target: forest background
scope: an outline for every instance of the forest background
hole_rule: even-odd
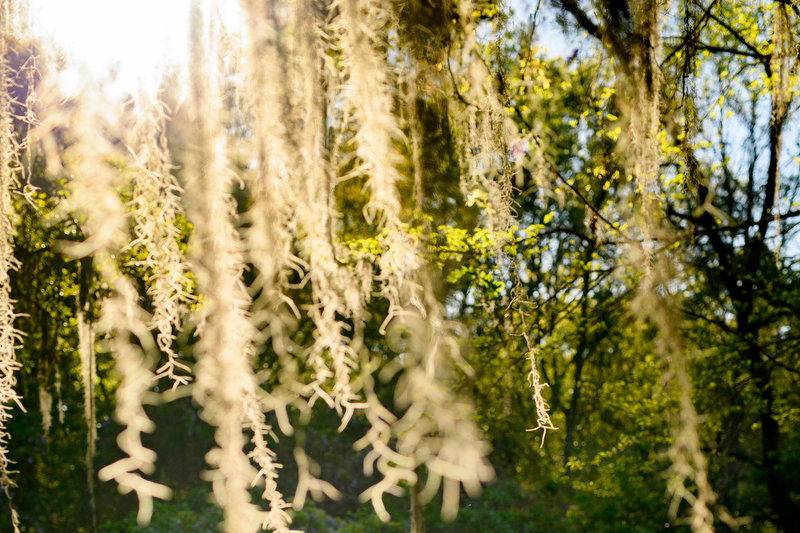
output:
[[[309,500],[294,515],[293,527],[320,532],[423,531],[648,531],[689,527],[693,499],[675,487],[685,482],[689,495],[704,491],[694,474],[705,467],[713,496],[707,502],[719,530],[793,531],[800,522],[800,142],[798,119],[800,15],[791,0],[680,0],[661,7],[655,90],[658,109],[656,203],[646,204],[660,221],[654,249],[670,257],[669,279],[660,290],[673,295],[672,335],[681,340],[692,388],[676,387],[675,355],[663,357],[658,321],[640,298],[644,257],[633,254],[639,198],[630,160],[641,125],[624,65],[636,63],[647,2],[564,0],[508,3],[480,0],[471,5],[469,21],[477,27],[479,55],[514,133],[507,146],[509,197],[515,223],[501,232],[487,226],[494,201],[483,188],[464,186],[463,141],[454,109],[472,106],[470,80],[453,71],[450,47],[460,19],[456,4],[450,1],[394,0],[383,5],[390,19],[385,56],[392,65],[393,42],[411,55],[416,79],[392,78],[393,107],[402,131],[397,140],[403,216],[428,261],[433,292],[445,305],[446,318],[460,324],[464,364],[447,381],[474,404],[474,421],[489,445],[494,477],[478,496],[464,495],[454,522],[441,518],[441,496],[423,506],[412,491],[384,498],[391,518],[385,523],[359,497],[375,480],[361,471],[365,453],[352,447],[371,427],[359,411],[341,433],[337,414],[319,401],[310,411],[289,410],[294,432],[273,444],[282,467],[278,485],[290,499],[298,482],[297,445],[319,466],[317,474],[341,491],[340,499]],[[24,333],[18,349],[17,390],[26,409],[14,408],[7,426],[16,487],[9,491],[23,531],[214,531],[222,517],[201,477],[215,435],[186,394],[168,394],[146,408],[156,427],[143,441],[158,457],[153,479],[173,489],[172,499],[156,502],[150,526],[136,526],[137,499],[96,478],[96,470],[120,458],[115,392],[120,385],[112,351],[98,339],[91,395],[85,393],[78,325],[96,320],[107,286],[91,256],[75,260],[62,244],[83,239],[79,217],[63,217],[59,205],[70,193],[64,181],[50,177],[44,160],[33,156],[29,167],[34,193],[13,197],[17,218],[12,250],[20,265],[9,274],[17,328]],[[348,249],[380,256],[382,244],[361,216],[366,186],[360,176],[340,183],[332,193],[342,215],[338,238]],[[697,416],[698,449],[706,463],[683,472],[675,460],[687,391]],[[367,313],[363,344],[386,363],[396,357],[392,338],[380,330],[387,303],[373,300]],[[117,260],[149,306],[145,250],[134,243]],[[173,349],[193,365],[194,334],[188,329],[176,337]],[[174,240],[185,250],[191,238],[193,223],[179,215]],[[532,392],[542,393],[549,409],[550,430],[528,431],[542,424]],[[391,406],[397,379],[376,380],[376,395]],[[300,320],[291,335],[299,346],[313,337],[314,324]],[[263,369],[275,368],[276,355],[267,349],[256,356]],[[545,388],[532,391],[531,352]],[[298,303],[311,301],[310,288],[298,288],[293,297]],[[249,205],[246,191],[234,193],[241,212]],[[96,453],[87,454],[87,435],[96,431]],[[153,382],[152,392],[171,391],[169,382]],[[0,520],[12,522],[5,507]]]

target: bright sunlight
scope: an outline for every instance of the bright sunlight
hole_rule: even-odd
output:
[[[69,94],[80,90],[85,82],[102,82],[109,91],[127,92],[137,89],[141,86],[151,90],[160,82],[165,70],[184,67],[188,53],[188,41],[190,0],[30,0],[29,17],[32,32],[51,44],[63,54],[68,66],[62,73],[62,88]]]

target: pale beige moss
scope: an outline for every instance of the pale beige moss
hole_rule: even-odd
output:
[[[150,318],[138,304],[139,296],[132,282],[118,271],[110,257],[95,256],[101,274],[113,291],[103,302],[99,327],[107,336],[108,349],[115,356],[115,368],[121,379],[117,389],[115,415],[124,428],[117,438],[117,442],[125,457],[99,470],[98,477],[102,480],[115,480],[121,493],[135,492],[139,503],[137,521],[141,526],[149,523],[153,510],[153,498],[166,499],[172,494],[169,488],[145,478],[155,471],[156,454],[142,444],[142,434],[151,432],[156,428],[144,410],[144,400],[152,385],[154,376],[151,369],[154,359],[155,346],[147,324]],[[132,336],[138,340],[138,345],[130,341]]]
[[[226,136],[222,121],[222,97],[218,66],[220,47],[220,28],[212,10],[196,3],[191,10],[190,91],[190,109],[192,124],[186,141],[189,149],[185,166],[187,215],[194,226],[190,244],[191,267],[197,278],[197,287],[201,300],[196,319],[199,338],[196,346],[197,362],[192,395],[201,406],[203,418],[215,428],[216,446],[205,456],[211,468],[205,475],[212,484],[214,496],[223,511],[223,530],[233,533],[258,531],[266,520],[265,513],[251,501],[249,488],[258,475],[245,450],[248,440],[244,432],[247,425],[257,430],[261,420],[253,418],[252,399],[257,393],[257,382],[251,366],[257,332],[249,317],[250,297],[242,279],[244,265],[244,246],[236,227],[236,207],[233,195],[233,173],[229,167]]]
[[[403,178],[397,167],[401,160],[394,141],[402,135],[393,108],[393,72],[382,51],[384,35],[392,21],[383,4],[370,0],[340,0],[334,3],[339,15],[332,24],[344,66],[343,95],[355,121],[355,152],[361,164],[357,171],[367,177],[370,196],[364,212],[365,218],[379,228],[384,249],[377,261],[378,269],[377,281],[389,306],[380,331],[390,333],[404,330],[410,332],[408,346],[397,346],[402,353],[391,366],[400,373],[396,391],[396,405],[405,412],[399,419],[380,404],[366,381],[367,417],[373,427],[356,445],[361,449],[370,448],[365,460],[365,472],[368,476],[377,468],[381,479],[361,495],[362,499],[371,501],[376,512],[383,521],[389,518],[383,502],[384,494],[401,494],[401,482],[418,483],[417,469],[423,467],[428,477],[421,498],[428,501],[443,486],[442,514],[450,518],[456,515],[461,487],[473,495],[494,475],[486,459],[488,448],[470,418],[471,407],[452,394],[442,383],[452,364],[460,362],[459,349],[452,327],[444,318],[442,306],[432,299],[432,286],[422,272],[424,261],[419,252],[419,245],[401,218],[401,202],[398,187]]]
[[[15,317],[14,302],[11,298],[10,272],[18,267],[19,263],[14,256],[13,242],[15,218],[12,196],[18,187],[18,148],[13,125],[12,101],[7,89],[11,84],[9,68],[6,59],[10,40],[15,36],[12,21],[15,5],[10,0],[3,0],[0,4],[0,487],[11,502],[10,489],[15,486],[10,467],[12,463],[8,451],[9,434],[7,428],[12,409],[16,406],[23,409],[20,396],[15,389],[17,381],[16,373],[20,367],[15,351],[23,335],[14,326]],[[10,508],[14,532],[18,531],[19,522],[13,504]]]
[[[164,132],[170,120],[153,97],[135,99],[133,128],[126,136],[133,162],[130,183],[107,161],[122,156],[102,130],[117,131],[121,106],[91,89],[75,98],[75,106],[65,112],[53,106],[43,125],[49,132],[67,123],[73,143],[63,152],[42,137],[52,169],[62,160],[70,176],[68,211],[78,216],[87,240],[70,248],[76,256],[92,255],[110,292],[98,328],[105,334],[121,375],[116,416],[126,427],[119,439],[126,458],[101,470],[102,479],[116,479],[122,491],[136,491],[140,500],[139,521],[148,520],[154,497],[166,497],[169,490],[145,479],[154,469],[155,454],[142,446],[141,434],[154,429],[142,406],[151,391],[155,348],[167,354],[167,362],[156,373],[188,385],[188,370],[171,350],[176,332],[184,328],[185,276],[190,268],[197,280],[198,306],[193,318],[199,340],[194,346],[197,363],[189,388],[215,432],[216,446],[208,455],[208,478],[224,514],[224,531],[289,530],[288,503],[277,488],[278,465],[267,441],[273,435],[265,416],[273,410],[284,433],[291,432],[286,408],[323,399],[340,413],[342,428],[357,410],[363,410],[373,426],[358,446],[370,449],[364,468],[379,470],[382,479],[364,494],[385,520],[384,493],[401,494],[403,483],[426,484],[419,497],[426,501],[442,490],[444,515],[455,515],[461,488],[474,495],[492,476],[487,445],[472,419],[472,407],[445,386],[451,371],[466,367],[460,357],[459,326],[448,321],[427,274],[419,243],[406,223],[400,193],[403,136],[396,108],[400,63],[390,61],[386,41],[396,24],[386,3],[375,0],[337,0],[327,7],[309,0],[278,3],[245,1],[246,37],[240,42],[217,26],[223,2],[193,5],[187,100],[180,105],[187,122],[182,139],[184,192],[174,178]],[[486,191],[489,226],[498,229],[510,226],[509,175],[493,158],[506,159],[505,122],[486,69],[468,41],[463,63],[483,108],[464,112],[468,143],[484,144],[487,149],[470,163],[472,178]],[[376,289],[390,306],[381,328],[392,343],[404,332],[409,340],[394,344],[399,354],[386,373],[399,372],[395,401],[401,417],[380,405],[371,385],[376,362],[361,354],[363,338],[349,328],[363,329],[365,304]],[[365,177],[370,196],[363,214],[379,235],[383,252],[349,265],[340,259],[336,184],[353,176]],[[133,245],[143,246],[153,317],[144,312],[134,286],[118,269],[119,253]],[[293,504],[300,506],[307,494],[336,496],[335,488],[321,479],[304,450],[295,452],[300,480]],[[259,343],[269,340],[280,360],[279,388],[262,391],[253,360]],[[178,250],[175,219],[184,207],[193,226],[188,265]],[[314,323],[314,337],[306,346],[291,345],[291,322],[306,316]],[[312,304],[301,310],[288,296],[292,275],[309,284]],[[422,206],[420,136],[412,128],[417,207]],[[241,64],[246,68],[246,81],[231,100],[227,72]],[[247,135],[232,131],[228,113],[243,103]],[[239,214],[234,193],[239,185],[247,187],[248,213]],[[268,511],[250,500],[249,488],[262,485]],[[299,357],[312,369],[311,383],[301,383],[296,368]],[[347,176],[339,176],[337,162],[355,156],[356,166]],[[231,160],[235,145],[248,168],[240,174]],[[243,274],[250,263],[256,268],[256,283],[246,288]],[[130,205],[123,205],[119,193],[131,189]],[[86,370],[94,366],[82,342]],[[347,139],[329,140],[331,128]],[[94,427],[93,413],[87,413],[87,426]],[[91,391],[91,369],[84,387]]]
[[[553,430],[557,429],[553,424],[550,418],[549,411],[549,407],[541,391],[549,385],[542,383],[536,360],[536,350],[531,344],[527,334],[523,334],[528,350],[527,356],[530,368],[528,375],[528,382],[532,392],[532,396],[536,410],[536,416],[537,426],[526,430],[530,432],[541,431],[541,441],[540,448],[544,445],[545,438],[548,430]]]
[[[657,331],[655,343],[656,350],[668,366],[669,376],[679,402],[679,410],[669,454],[671,461],[668,489],[673,498],[671,514],[676,517],[679,502],[684,499],[690,506],[689,521],[693,531],[705,533],[714,531],[711,507],[717,499],[707,478],[707,466],[699,435],[699,419],[693,401],[693,388],[689,370],[689,357],[682,341],[679,322],[679,298],[669,288],[675,276],[676,262],[666,249],[658,249],[662,243],[671,241],[671,234],[664,220],[658,183],[660,168],[660,150],[658,140],[660,125],[660,78],[658,60],[661,48],[660,13],[658,2],[643,1],[635,5],[636,32],[647,40],[631,51],[632,61],[619,69],[623,96],[628,99],[623,107],[630,123],[626,133],[629,169],[635,180],[638,198],[630,226],[639,238],[630,243],[632,264],[641,265],[643,274],[633,306],[638,316],[654,325]]]
[[[527,150],[527,140],[521,138],[517,127],[507,114],[493,74],[488,68],[477,36],[478,25],[473,16],[474,6],[471,0],[463,0],[458,3],[460,45],[448,61],[448,67],[453,73],[457,95],[449,100],[451,120],[455,122],[463,168],[460,179],[461,190],[468,204],[481,205],[486,227],[491,231],[504,232],[514,225],[514,211],[512,193],[512,181],[521,162],[512,160],[511,153],[515,143],[524,143]]]
[[[188,267],[179,245],[180,231],[176,224],[178,216],[182,213],[181,197],[182,191],[174,175],[165,133],[167,119],[163,106],[156,95],[142,89],[133,106],[134,119],[128,143],[133,160],[132,177],[133,187],[130,205],[133,218],[133,239],[129,246],[142,246],[145,256],[141,263],[147,273],[147,292],[152,301],[153,311],[150,327],[156,330],[156,340],[159,350],[166,355],[166,361],[156,370],[156,377],[171,380],[174,388],[191,382],[191,368],[183,362],[173,348],[176,333],[181,327],[182,317],[191,299],[189,292]]]

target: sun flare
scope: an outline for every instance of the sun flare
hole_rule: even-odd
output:
[[[188,54],[189,13],[192,4],[191,0],[77,0],[73,1],[51,0],[31,0],[28,13],[28,23],[32,34],[58,51],[64,61],[64,67],[60,74],[60,84],[64,93],[71,94],[81,90],[85,83],[100,83],[109,94],[128,93],[141,89],[152,90],[159,86],[166,72],[185,73]],[[241,26],[240,11],[235,8],[235,2],[214,3],[214,16],[218,17],[226,27],[237,31]],[[207,10],[211,9],[211,2],[205,2]]]

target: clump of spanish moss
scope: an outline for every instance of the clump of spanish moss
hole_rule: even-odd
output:
[[[10,436],[6,428],[14,404],[21,405],[21,399],[15,390],[16,380],[16,373],[19,367],[14,351],[22,335],[14,326],[15,313],[11,297],[10,272],[17,267],[18,263],[14,256],[13,244],[14,226],[14,212],[12,196],[18,186],[17,169],[17,152],[18,148],[13,127],[12,102],[8,92],[9,82],[9,66],[6,61],[8,50],[8,41],[12,33],[11,19],[12,11],[12,4],[4,0],[0,5],[0,486],[8,493],[8,489],[14,486],[10,468],[11,461],[6,445]]]
[[[654,2],[642,2],[634,13],[636,35],[641,39],[630,51],[629,61],[619,65],[622,93],[627,99],[625,108],[630,124],[627,132],[629,172],[635,177],[637,201],[630,224],[638,239],[630,243],[633,264],[640,265],[642,275],[633,307],[640,317],[654,325],[657,333],[655,348],[665,362],[678,399],[679,410],[672,443],[669,453],[672,463],[668,488],[674,499],[671,511],[674,518],[680,501],[685,500],[690,504],[690,521],[693,531],[713,532],[713,515],[710,509],[716,497],[708,481],[706,461],[700,444],[698,416],[693,403],[693,391],[686,351],[678,323],[678,300],[669,285],[674,278],[674,261],[667,250],[657,250],[659,243],[670,241],[669,231],[661,214],[659,187],[661,157],[658,136],[660,125],[660,80],[658,61],[661,45],[659,5]],[[696,489],[689,488],[688,483],[693,483]]]
[[[49,69],[42,83],[41,118],[34,133],[53,176],[66,178],[67,196],[57,214],[76,218],[85,239],[66,250],[74,257],[89,258],[103,284],[100,318],[95,325],[89,302],[82,298],[77,311],[86,421],[88,429],[87,462],[92,478],[96,423],[94,418],[95,334],[114,358],[120,381],[116,391],[116,418],[124,428],[117,439],[124,458],[99,470],[101,480],[116,480],[121,493],[134,492],[139,500],[139,523],[149,522],[155,498],[169,498],[170,489],[151,480],[157,457],[142,444],[142,435],[156,429],[145,411],[159,379],[167,378],[177,392],[189,391],[214,431],[215,447],[206,455],[214,498],[223,511],[223,529],[229,532],[290,531],[289,506],[300,508],[308,495],[338,497],[337,489],[319,477],[313,461],[300,446],[294,452],[299,482],[292,503],[278,489],[279,464],[271,443],[277,437],[267,419],[273,413],[283,434],[292,433],[288,410],[293,407],[307,413],[319,400],[337,412],[342,430],[358,412],[371,426],[355,446],[366,450],[365,473],[379,473],[378,481],[362,494],[383,521],[389,518],[383,498],[412,488],[422,505],[442,491],[442,516],[454,518],[462,489],[474,496],[493,476],[488,445],[474,421],[472,405],[447,385],[456,369],[469,371],[461,355],[462,326],[449,320],[435,293],[420,241],[407,219],[404,200],[405,128],[411,136],[417,215],[423,206],[421,144],[413,89],[405,95],[405,120],[398,99],[414,82],[413,61],[393,61],[397,21],[390,5],[376,0],[293,1],[245,0],[238,6],[216,1],[192,4],[185,85],[189,96],[168,114],[160,92],[144,87],[129,101],[111,99],[89,81],[63,105],[59,82],[59,61],[45,53]],[[483,196],[485,219],[492,230],[507,230],[514,224],[507,144],[513,134],[487,67],[481,62],[469,1],[453,11],[464,25],[459,74],[470,82],[468,97],[477,104],[457,110],[463,126],[464,193]],[[17,400],[13,387],[15,329],[7,279],[12,260],[10,194],[14,186],[14,141],[7,100],[0,100],[0,186],[0,224],[5,229],[0,249],[0,342],[1,424],[7,416],[6,404]],[[343,257],[336,187],[354,177],[365,182],[364,220],[379,242],[380,252],[351,261]],[[378,295],[388,307],[379,330],[398,355],[381,365],[363,344],[367,305]],[[265,343],[276,354],[279,368],[264,388],[264,369],[256,367],[256,355]],[[539,428],[552,429],[540,392],[542,386],[534,365],[531,369]],[[396,379],[394,406],[380,404],[374,379]],[[197,339],[190,360],[177,354],[176,335],[190,329]],[[290,332],[297,320],[308,320],[314,331],[308,344],[295,345]],[[184,215],[192,227],[187,254],[183,247],[180,225]],[[146,298],[139,294],[130,270],[143,271]],[[5,450],[0,449],[3,481],[10,487]],[[293,296],[306,287],[310,300],[302,306]],[[224,14],[240,21],[241,27],[226,27]],[[253,486],[261,489],[262,504],[251,500]]]
[[[141,246],[144,251],[144,259],[137,263],[145,267],[149,275],[147,291],[153,301],[153,312],[150,327],[156,331],[156,340],[159,348],[166,356],[166,362],[157,369],[157,377],[170,379],[175,387],[189,382],[191,369],[186,363],[181,362],[173,347],[175,332],[180,329],[183,315],[190,300],[187,275],[188,267],[180,248],[180,230],[177,226],[178,217],[182,214],[181,189],[174,175],[165,134],[166,117],[163,106],[154,95],[143,90],[134,103],[134,122],[131,132],[130,150],[134,161],[131,208],[134,221],[132,246]]]

